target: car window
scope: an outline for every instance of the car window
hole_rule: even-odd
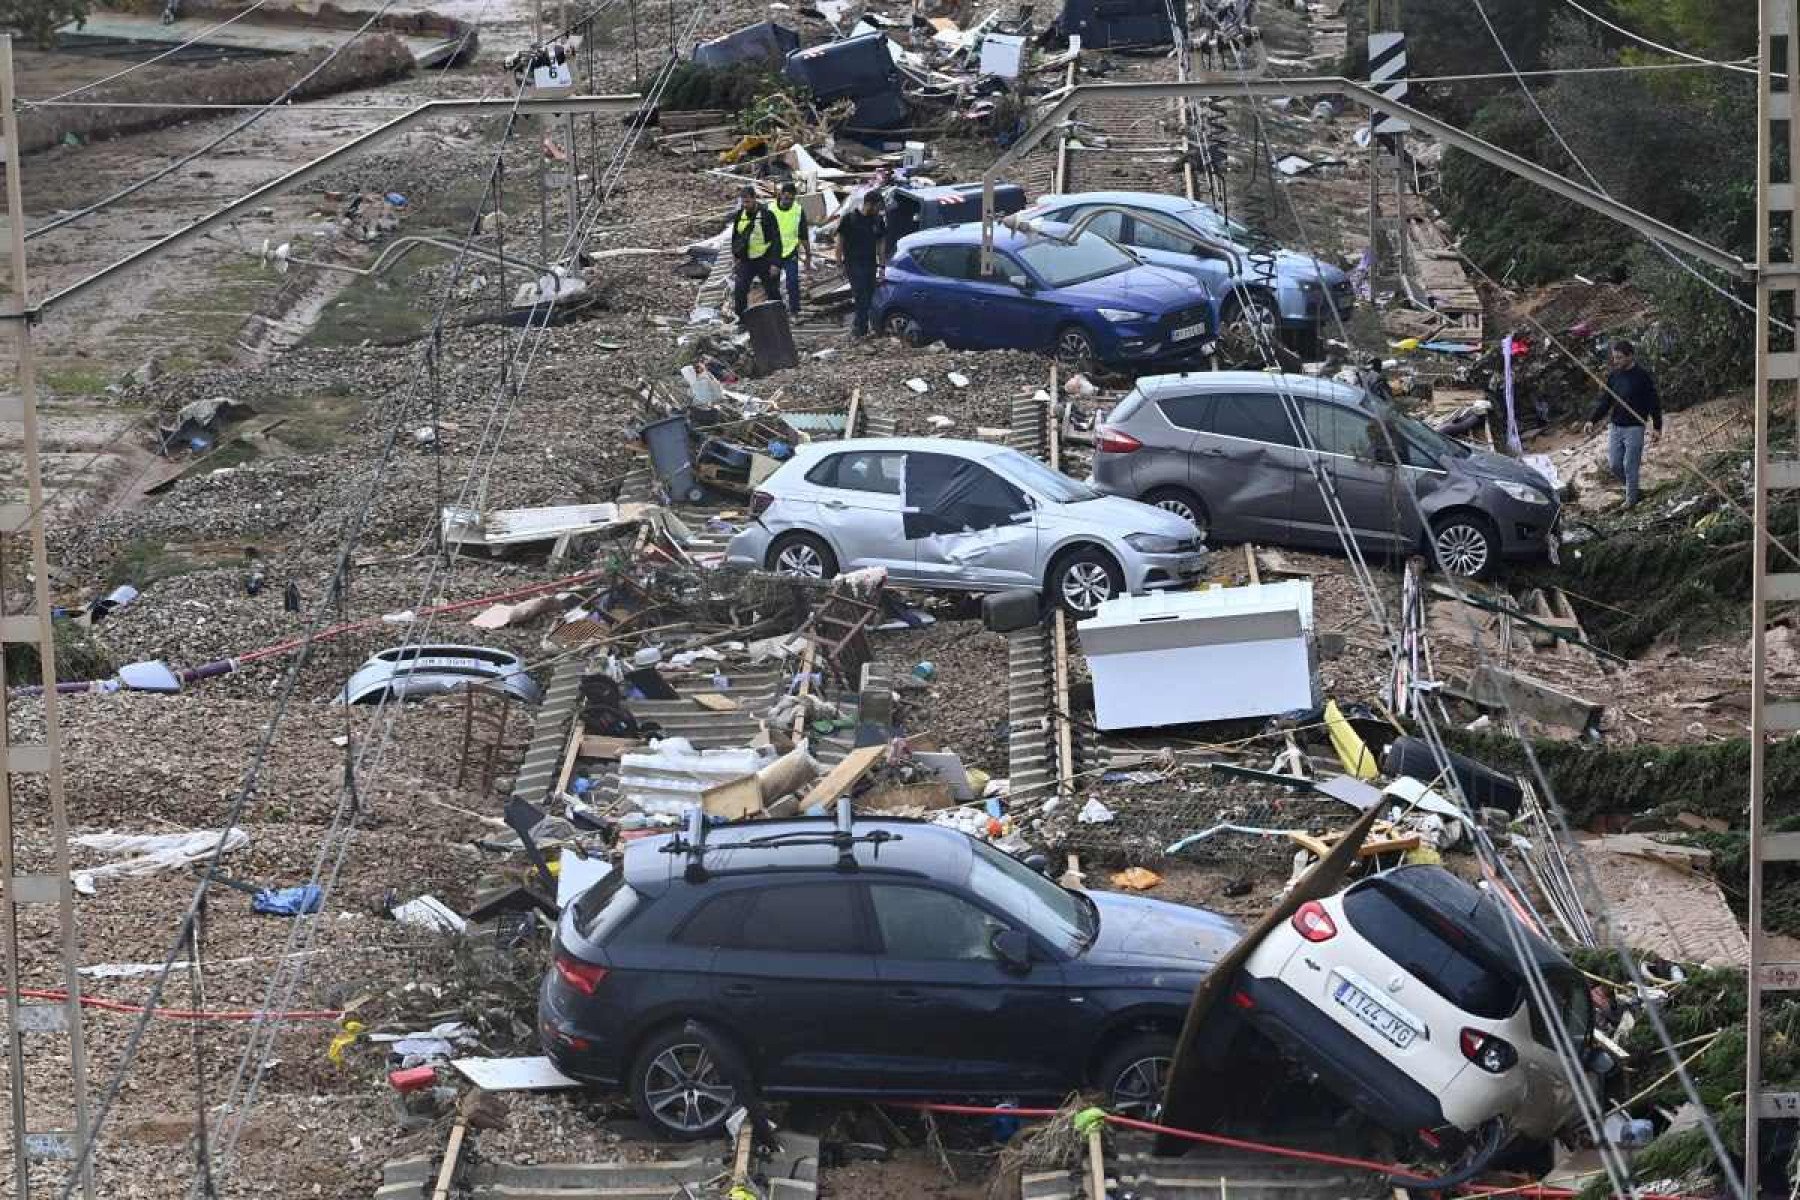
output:
[[[978,463],[949,455],[920,453],[908,454],[905,500],[909,530],[916,526],[921,534],[995,528],[1010,523],[1013,515],[1030,509],[1020,489]]]
[[[602,940],[617,930],[637,907],[639,897],[634,890],[624,885],[624,872],[615,868],[580,895],[574,902],[574,925],[578,932],[592,940]]]
[[[858,451],[829,456],[805,475],[807,481],[817,486],[892,495],[901,494],[905,455],[897,452]]]
[[[1390,426],[1414,445],[1413,449],[1426,461],[1414,464],[1439,468],[1438,457],[1465,458],[1473,452],[1469,446],[1435,430],[1415,419],[1383,405],[1378,411],[1382,411]]]
[[[1083,904],[1075,895],[1010,856],[979,843],[973,843],[968,887],[998,908],[1030,926],[1043,939],[1068,954],[1078,953],[1090,938]]]
[[[1035,241],[1018,249],[1017,255],[1051,288],[1068,286],[1122,271],[1135,265],[1135,260],[1105,238],[1085,230],[1073,243],[1050,240]]]
[[[1214,396],[1209,395],[1167,397],[1157,402],[1158,406],[1165,418],[1175,427],[1196,432],[1210,432]]]
[[[1095,217],[1085,228],[1090,231],[1115,242],[1124,241],[1124,216],[1116,210],[1102,213]]]
[[[947,278],[960,279],[973,279],[979,276],[979,247],[965,245],[938,245],[922,248],[915,256],[921,259],[922,264],[929,273]]]
[[[1465,1011],[1491,1020],[1507,1017],[1517,1009],[1521,993],[1516,979],[1497,969],[1378,886],[1353,889],[1345,895],[1345,911],[1353,928],[1376,948],[1439,995]]]
[[[953,894],[916,887],[875,884],[869,890],[885,953],[890,958],[921,960],[991,960],[997,958],[991,946],[992,934],[1008,927],[996,917]]]
[[[1217,396],[1212,417],[1212,433],[1284,446],[1296,446],[1297,442],[1286,406],[1278,394],[1224,394]]]
[[[1057,472],[1041,461],[1009,448],[986,461],[1003,474],[1042,498],[1057,503],[1076,503],[1100,498],[1101,493],[1088,485]]]
[[[776,950],[803,953],[855,953],[865,951],[858,926],[857,899],[851,883],[770,886],[729,898],[743,904],[743,924],[729,948],[752,950]]]
[[[1199,248],[1193,239],[1170,234],[1140,218],[1134,220],[1130,241],[1132,245],[1145,249],[1192,255],[1199,253]]]
[[[1570,1036],[1578,1047],[1585,1047],[1591,1040],[1593,1013],[1588,981],[1579,975],[1546,974],[1545,982],[1551,996],[1555,999],[1561,1019]],[[1530,1005],[1530,1024],[1534,1039],[1544,1046],[1555,1049],[1557,1043],[1534,998],[1528,997]]]
[[[1372,432],[1373,418],[1344,406],[1303,398],[1301,405],[1307,428],[1314,445],[1319,451],[1365,459],[1374,459],[1372,437],[1379,437],[1379,432]]]
[[[745,911],[742,896],[730,893],[722,893],[709,898],[681,924],[673,940],[684,945],[715,948],[734,945]]]

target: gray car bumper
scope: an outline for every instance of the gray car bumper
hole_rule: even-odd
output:
[[[1555,534],[1560,522],[1560,505],[1529,505],[1507,498],[1492,506],[1490,511],[1500,536],[1500,550],[1502,557],[1510,559],[1541,559],[1547,555],[1550,540]]]
[[[768,549],[773,537],[770,531],[759,523],[753,521],[732,538],[727,545],[725,563],[727,567],[746,569],[761,569],[766,562]]]
[[[1155,554],[1135,553],[1129,556],[1123,564],[1127,590],[1132,594],[1183,586],[1202,580],[1206,577],[1207,553],[1203,550],[1195,553],[1177,554]]]

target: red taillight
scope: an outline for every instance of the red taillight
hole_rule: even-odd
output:
[[[1233,991],[1230,996],[1231,1002],[1237,1007],[1244,1010],[1249,1010],[1255,1008],[1255,1001],[1246,991],[1239,989]]]
[[[1477,1029],[1465,1028],[1460,1032],[1459,1045],[1462,1053],[1466,1059],[1481,1069],[1493,1074],[1500,1074],[1517,1064],[1516,1050],[1506,1041]]]
[[[554,968],[560,977],[572,987],[584,994],[592,995],[608,973],[607,968],[581,960],[559,951],[554,957]]]
[[[1319,901],[1309,901],[1302,905],[1291,918],[1291,925],[1307,941],[1316,943],[1331,939],[1337,932],[1335,923]]]
[[[1417,1132],[1417,1137],[1428,1147],[1435,1150],[1441,1147],[1441,1140],[1429,1129],[1420,1128]]]
[[[1116,453],[1129,453],[1141,448],[1143,443],[1135,437],[1109,426],[1101,425],[1095,431],[1094,445],[1097,452]]]
[[[759,490],[753,492],[749,507],[751,517],[761,516],[772,504],[775,498],[772,494]]]

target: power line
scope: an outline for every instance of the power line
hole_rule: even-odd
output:
[[[1561,1],[1590,19],[1612,31],[1655,51],[1686,60],[1692,64],[1744,73],[1754,76],[1758,74],[1758,68],[1738,62],[1714,60],[1659,43],[1616,23],[1584,6],[1576,0]],[[1771,73],[1776,78],[1786,78],[1785,73]]]
[[[89,83],[83,84],[43,101],[21,100],[20,105],[25,109],[48,105],[117,80],[187,49],[222,29],[250,15],[262,7],[269,0],[255,0],[249,6],[226,19],[197,33],[190,38],[148,59],[140,61],[112,74]]]

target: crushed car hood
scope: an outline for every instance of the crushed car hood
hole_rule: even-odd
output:
[[[1548,494],[1552,491],[1550,482],[1540,473],[1520,460],[1476,448],[1471,455],[1465,458],[1453,460],[1455,466],[1465,473],[1483,478],[1524,483],[1542,490]]]
[[[1100,911],[1100,934],[1084,955],[1092,963],[1122,966],[1178,967],[1196,970],[1206,970],[1239,941],[1243,931],[1228,918],[1203,910],[1144,897],[1097,892],[1089,893]]]
[[[1064,301],[1110,307],[1134,307],[1155,317],[1168,310],[1203,303],[1206,296],[1196,290],[1194,282],[1188,275],[1162,267],[1142,265],[1082,283],[1052,290]]]
[[[1051,510],[1051,515],[1059,521],[1121,533],[1146,533],[1181,538],[1193,537],[1195,532],[1191,524],[1169,512],[1141,502],[1122,497],[1104,495],[1095,499],[1058,505]]]

